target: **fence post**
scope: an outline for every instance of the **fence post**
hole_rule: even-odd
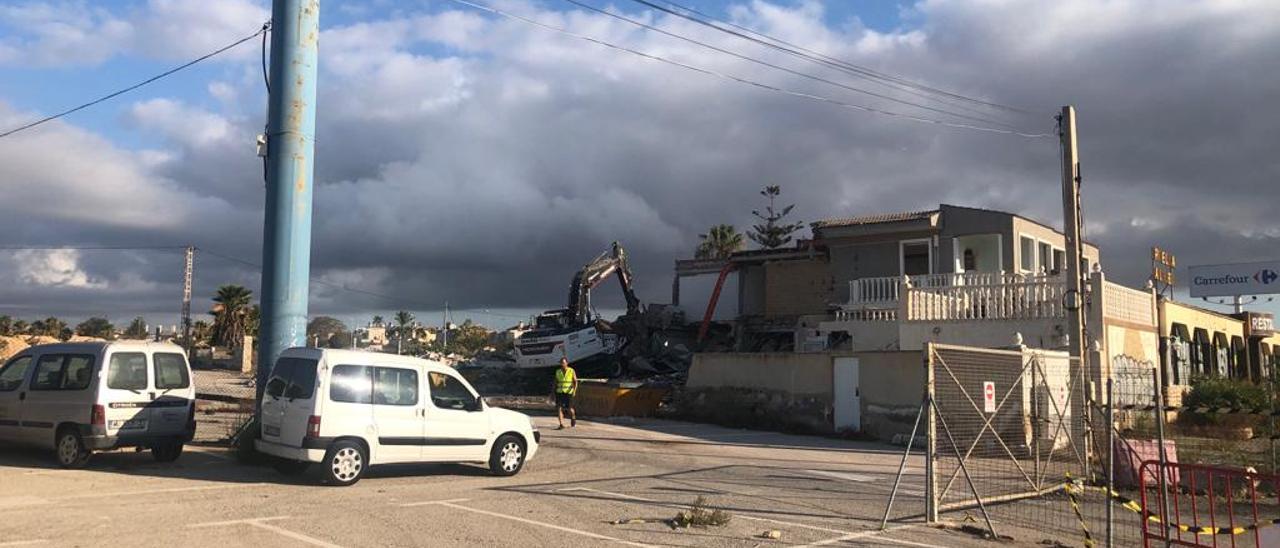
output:
[[[1105,545],[1110,548],[1114,545],[1113,535],[1114,521],[1114,506],[1111,502],[1111,494],[1115,489],[1114,474],[1115,435],[1113,380],[1109,374],[1106,383],[1106,403],[1105,414],[1107,426],[1106,487],[1107,491],[1103,498],[1106,514]]]
[[[926,523],[935,523],[939,520],[938,515],[938,505],[935,479],[936,431],[936,419],[934,373],[933,361],[934,355],[934,348],[933,343],[925,343],[924,350],[925,354],[924,358],[927,408],[926,425],[925,485],[926,499]]]
[[[1156,415],[1155,413],[1157,435],[1159,466],[1159,484],[1160,494],[1159,499],[1161,506],[1161,518],[1168,524],[1170,517],[1169,512],[1166,481],[1167,477],[1167,457],[1165,445],[1165,407],[1159,367],[1152,369]]]

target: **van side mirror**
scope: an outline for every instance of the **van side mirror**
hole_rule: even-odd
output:
[[[466,411],[473,412],[481,411],[483,408],[482,400],[480,398],[476,398],[469,401],[466,405]]]

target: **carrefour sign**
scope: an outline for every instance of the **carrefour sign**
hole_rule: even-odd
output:
[[[1193,266],[1188,269],[1190,284],[1190,296],[1198,297],[1248,295],[1280,293],[1280,261],[1265,262]]]

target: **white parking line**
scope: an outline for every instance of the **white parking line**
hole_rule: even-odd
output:
[[[855,534],[849,531],[780,520],[758,516],[745,515],[740,511],[734,516],[741,519],[773,523],[843,535]],[[576,487],[560,489],[555,491],[583,491],[612,496],[618,498],[667,507],[679,507],[679,505],[661,502],[652,499],[588,488]]]
[[[466,502],[471,499],[463,498],[458,498],[456,499],[434,500],[400,504],[401,507],[412,507],[450,503]]]
[[[448,502],[438,502],[437,505],[499,518],[542,527],[605,541],[609,541],[631,546],[644,547],[652,546],[646,544],[638,543],[585,531],[510,515],[462,506]]]
[[[799,548],[807,548],[832,545],[838,543],[867,538],[874,537],[874,541],[878,543],[886,543],[925,548],[949,548],[945,546],[917,542],[898,539],[882,536],[886,532],[917,527],[916,524],[889,529],[885,531],[865,531],[803,545]]]
[[[250,518],[246,519],[209,522],[188,525],[189,528],[203,528],[246,525],[271,532],[305,543],[326,548],[343,548],[338,545],[269,524],[265,522],[288,519],[288,516],[272,516],[274,517]]]
[[[124,491],[100,493],[92,493],[73,495],[51,499],[56,501],[95,498],[110,497],[117,497],[181,492],[233,489],[248,487],[266,485],[262,483],[250,483],[248,484],[227,484],[171,488],[165,488],[146,490]]]
[[[197,528],[216,527],[234,525],[251,524],[257,522],[273,521],[286,519],[290,516],[274,516],[272,517],[250,518],[235,520],[231,520],[190,524],[186,527],[193,528]]]
[[[42,539],[33,539],[31,540],[10,541],[4,542],[0,542],[0,547],[6,547],[25,546],[41,544],[47,543],[49,541]]]
[[[808,470],[801,470],[801,472],[824,477],[856,482],[867,482],[872,481],[876,478],[862,474],[827,470],[810,469]]]

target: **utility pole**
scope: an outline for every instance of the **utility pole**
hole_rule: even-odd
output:
[[[193,283],[194,254],[195,250],[194,246],[187,246],[185,252],[185,262],[182,309],[181,311],[182,315],[181,319],[183,330],[183,340],[188,359],[191,359],[192,350],[195,346],[191,340],[191,306]]]
[[[1084,332],[1082,308],[1083,304],[1083,278],[1088,273],[1082,272],[1083,245],[1081,237],[1080,200],[1080,181],[1075,114],[1073,106],[1063,106],[1059,121],[1062,152],[1062,182],[1064,217],[1064,231],[1067,263],[1066,290],[1066,303],[1070,356],[1083,360],[1086,343],[1083,336]]]
[[[449,317],[449,305],[447,300],[445,304],[443,316],[442,337],[442,348],[447,355],[448,347]]]
[[[263,250],[262,307],[257,373],[257,394],[259,403],[271,368],[279,354],[288,347],[305,345],[309,290],[313,188],[313,164],[320,0],[273,0],[270,73],[271,90],[268,107],[267,148],[267,176]]]

